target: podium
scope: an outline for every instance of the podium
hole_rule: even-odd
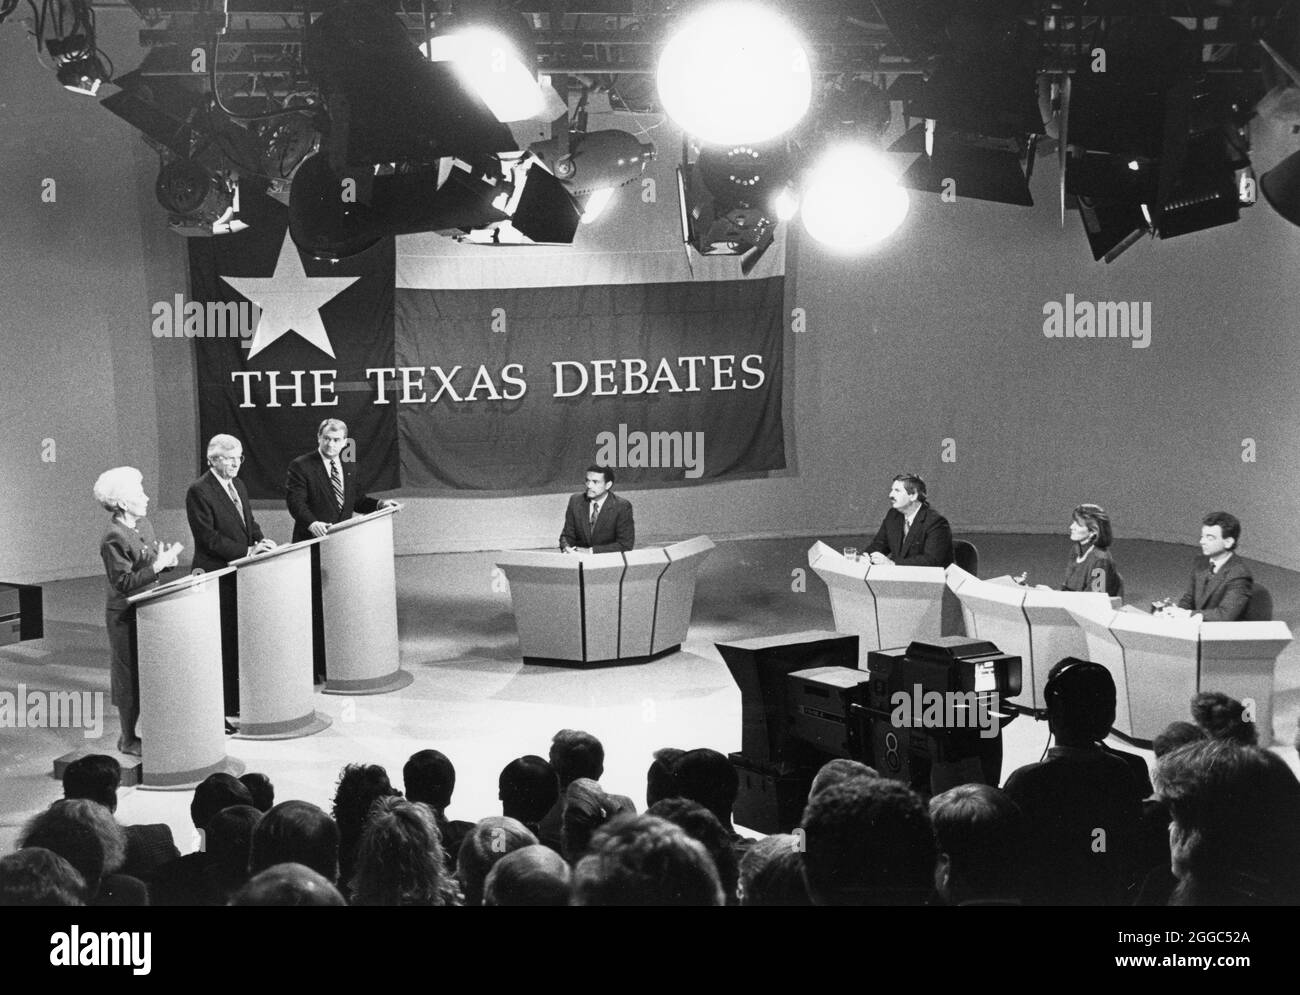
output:
[[[311,735],[328,727],[332,720],[315,710],[312,653],[312,548],[324,540],[315,538],[233,561],[235,572],[241,717],[237,739],[285,739]]]
[[[387,693],[410,685],[413,675],[400,669],[393,548],[392,517],[400,508],[391,506],[332,525],[315,561],[319,564],[326,678],[325,693],[361,695]]]
[[[1255,702],[1255,718],[1261,747],[1267,747],[1273,740],[1273,698],[1277,657],[1293,638],[1285,622],[1276,621],[1202,622],[1200,629],[1200,688],[1209,691],[1220,691],[1242,702]]]
[[[905,646],[915,639],[962,633],[956,600],[949,590],[944,569],[935,567],[916,567],[887,564],[873,565],[866,559],[848,560],[826,543],[818,541],[808,551],[809,565],[828,586],[836,631],[859,636],[859,669],[866,669],[866,654],[875,650]]]
[[[626,552],[581,555],[547,551],[515,551],[498,554],[495,563],[507,577],[524,661],[592,662],[643,659],[675,650],[685,640],[689,626],[698,571],[714,544],[703,536],[661,548],[644,548]]]
[[[237,775],[244,771],[243,764],[227,757],[224,731],[221,626],[219,588],[221,578],[234,570],[230,567],[190,576],[137,593],[126,600],[135,608],[142,744],[142,788],[190,789],[212,773],[225,772]]]
[[[1020,656],[1022,660],[1022,693],[1008,700],[1022,707],[1040,711],[1046,708],[1043,693],[1051,668],[1062,659],[1070,656],[1103,662],[1089,655],[1090,647],[1084,631],[1071,613],[1070,608],[1112,615],[1111,600],[1104,593],[1056,591],[1017,585],[1009,577],[983,581],[954,565],[948,568],[949,584],[961,603],[967,634],[994,642],[1002,652]]]

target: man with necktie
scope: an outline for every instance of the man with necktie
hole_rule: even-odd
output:
[[[612,493],[615,476],[613,468],[592,465],[587,468],[585,490],[570,497],[560,541],[561,552],[581,554],[609,552],[627,552],[635,547],[635,528],[632,503]]]
[[[872,564],[890,563],[901,566],[924,566],[945,567],[953,562],[951,531],[947,520],[928,504],[925,483],[918,475],[903,473],[893,478],[889,496],[891,505],[877,533],[865,550]]]
[[[234,560],[275,548],[277,543],[265,538],[253,515],[246,486],[237,478],[243,459],[241,442],[233,436],[221,434],[212,437],[207,449],[208,471],[188,488],[186,496],[187,517],[194,540],[193,570],[218,571]],[[223,578],[222,608],[223,668],[226,716],[239,715],[237,633],[232,577]]]
[[[1190,618],[1195,621],[1239,621],[1245,615],[1253,592],[1253,575],[1237,552],[1241,531],[1240,522],[1234,515],[1220,511],[1206,516],[1202,523],[1200,543],[1203,558],[1198,558],[1186,591],[1176,605],[1165,607],[1160,613],[1173,617]]]
[[[355,513],[364,515],[398,503],[391,500],[377,500],[357,492],[354,461],[341,458],[348,441],[346,424],[338,419],[325,419],[318,428],[316,449],[293,460],[289,465],[286,481],[286,505],[294,520],[293,543],[326,535],[331,525],[348,520]],[[313,570],[313,619],[315,672],[318,679],[325,677],[323,612],[318,568]],[[313,561],[319,557],[319,548],[313,547]]]

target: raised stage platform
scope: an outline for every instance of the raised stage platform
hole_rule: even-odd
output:
[[[472,820],[500,812],[496,778],[504,764],[525,753],[546,754],[552,733],[563,727],[583,728],[600,737],[606,747],[606,786],[644,806],[644,776],[655,748],[708,746],[726,753],[740,748],[740,697],[713,643],[833,626],[826,586],[807,568],[807,548],[819,537],[834,546],[861,545],[861,537],[810,536],[794,539],[720,541],[699,574],[692,626],[681,650],[649,662],[567,669],[523,664],[508,594],[490,552],[401,557],[396,560],[401,663],[415,680],[392,694],[355,698],[316,694],[316,709],[333,720],[331,727],[312,737],[283,741],[229,740],[229,755],[272,777],[277,800],[304,799],[328,808],[339,770],[348,761],[384,764],[397,785],[405,758],[420,748],[437,748],[449,756],[457,767],[457,785],[449,817]],[[18,685],[43,691],[102,691],[106,710],[99,738],[86,739],[78,729],[0,728],[0,852],[10,852],[23,822],[62,794],[50,772],[53,758],[81,747],[112,754],[118,733],[117,711],[108,706],[108,650],[103,625],[103,577],[95,576],[45,585],[45,638],[0,648],[0,691],[16,692]],[[1195,547],[1119,539],[1114,547],[1130,604],[1181,593],[1196,552]],[[1053,536],[962,535],[979,545],[982,577],[1030,570],[1030,582],[1058,583],[1068,551],[1067,539]],[[168,822],[183,853],[196,845],[188,814],[190,793],[122,789],[118,816],[125,823]],[[1300,710],[1300,644],[1291,644],[1279,660],[1274,719],[1279,754],[1300,771],[1293,744]],[[1251,562],[1256,579],[1271,589],[1277,617],[1300,632],[1300,573]],[[1047,724],[1021,718],[1006,729],[1004,774],[1038,758],[1047,742]]]

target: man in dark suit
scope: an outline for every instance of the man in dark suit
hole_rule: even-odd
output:
[[[627,552],[635,547],[635,528],[632,504],[611,492],[615,479],[613,468],[592,465],[587,468],[585,491],[571,496],[560,541],[561,552],[580,554],[610,552]]]
[[[293,543],[326,535],[331,525],[347,520],[355,513],[364,515],[398,503],[390,500],[377,500],[357,492],[354,462],[340,457],[348,441],[346,424],[338,419],[326,419],[319,425],[316,449],[293,460],[288,469],[286,481],[286,505],[294,520]],[[319,569],[312,570],[314,674],[319,681],[325,679],[324,626]],[[318,563],[319,548],[312,547],[313,562]]]
[[[207,449],[208,471],[188,488],[186,496],[187,517],[194,540],[193,570],[218,571],[234,560],[275,548],[277,543],[265,538],[253,515],[246,486],[236,478],[243,461],[241,442],[232,436],[221,434],[212,437]],[[226,716],[239,715],[237,630],[233,576],[222,577],[221,610],[223,647],[223,678]]]
[[[390,500],[377,500],[357,492],[353,462],[341,459],[341,454],[347,443],[347,425],[339,419],[327,419],[319,426],[317,449],[293,460],[289,466],[286,482],[286,504],[294,520],[293,542],[326,535],[330,525],[349,519],[355,513],[364,515],[397,503]]]
[[[891,505],[877,533],[865,550],[873,564],[891,563],[901,566],[926,566],[945,567],[954,562],[951,531],[947,520],[927,504],[925,482],[917,475],[905,473],[894,477],[889,494]]]
[[[1163,608],[1162,614],[1178,617],[1189,617],[1197,621],[1238,621],[1244,616],[1252,596],[1253,578],[1250,570],[1236,553],[1241,529],[1239,520],[1225,512],[1213,512],[1202,521],[1200,544],[1204,559],[1198,558],[1186,591],[1176,605]]]

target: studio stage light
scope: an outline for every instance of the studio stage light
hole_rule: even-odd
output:
[[[863,144],[844,144],[831,147],[819,157],[806,176],[801,209],[804,227],[813,238],[830,249],[845,253],[867,250],[879,244],[899,228],[909,211],[910,199],[886,160],[879,152]]]

